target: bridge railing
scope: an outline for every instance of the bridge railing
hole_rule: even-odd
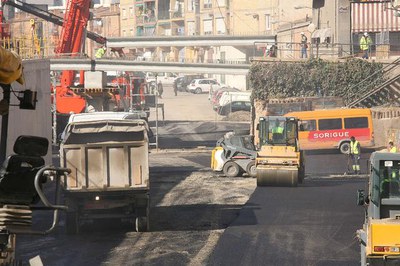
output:
[[[312,58],[332,59],[354,57],[363,57],[364,53],[360,48],[358,42],[356,43],[308,43],[306,48],[307,58],[314,57]],[[275,53],[271,53],[271,47],[275,44],[260,42],[254,42],[253,57],[275,57],[283,59],[302,59],[302,49],[303,45],[301,43],[291,42],[279,42],[275,43],[276,50]],[[382,60],[394,58],[400,55],[400,45],[396,44],[371,44],[368,50],[369,58]]]
[[[302,58],[302,47],[301,43],[293,42],[278,42],[274,44],[276,48],[275,52],[271,54],[271,48],[273,44],[269,42],[255,42],[252,51],[241,57],[229,57],[225,59],[221,58],[217,58],[215,53],[209,56],[207,52],[201,53],[194,53],[191,57],[183,56],[179,56],[175,53],[164,52],[163,56],[158,56],[158,53],[154,52],[151,57],[145,57],[138,55],[127,53],[125,59],[130,60],[160,62],[193,63],[232,64],[250,64],[251,58],[258,57],[275,57],[281,59],[291,59],[296,60]],[[34,38],[27,36],[28,37],[6,38],[0,41],[0,45],[17,53],[24,59],[55,57],[55,50],[57,43],[57,36],[46,38]],[[332,59],[354,57],[362,57],[363,53],[360,49],[358,42],[349,44],[341,43],[311,43],[307,43],[307,58],[313,57],[315,58]],[[391,59],[400,55],[400,44],[370,44],[369,54],[370,58],[380,60]],[[109,48],[104,58],[115,57]],[[95,48],[91,54],[95,55]],[[154,49],[158,45],[155,43]]]

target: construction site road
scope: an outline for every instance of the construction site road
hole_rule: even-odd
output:
[[[355,207],[356,190],[364,187],[364,179],[345,178],[333,179],[331,174],[343,174],[347,167],[347,157],[334,151],[312,152],[306,155],[307,179],[299,188],[256,188],[256,179],[243,177],[226,178],[210,170],[210,152],[216,141],[223,133],[234,128],[245,129],[247,123],[217,122],[206,95],[197,95],[181,93],[174,97],[172,89],[165,88],[163,98],[166,115],[171,120],[160,122],[159,135],[159,149],[152,149],[150,155],[150,218],[151,232],[137,233],[133,231],[134,224],[113,220],[96,220],[82,225],[80,235],[66,235],[65,230],[65,214],[61,213],[60,222],[55,231],[45,236],[19,235],[17,239],[17,257],[26,264],[29,259],[39,255],[44,265],[60,266],[67,265],[87,266],[108,265],[317,265],[352,265],[358,260],[357,245],[353,239],[355,230],[361,227],[364,215],[362,207]],[[35,212],[33,219],[34,228],[48,227],[52,217],[48,212]],[[208,120],[197,119],[196,112],[208,113]],[[368,154],[364,152],[362,156],[362,166],[365,173]],[[179,119],[175,112],[181,112],[190,120]],[[169,100],[181,103],[175,111]],[[54,164],[59,160],[54,153]],[[45,191],[51,194],[53,187]]]
[[[224,232],[210,258],[208,265],[277,265],[281,266],[304,265],[336,265],[350,266],[360,265],[359,244],[355,237],[356,230],[362,227],[364,216],[364,209],[356,205],[356,190],[365,187],[365,181],[358,179],[345,180],[329,179],[312,179],[296,188],[268,187],[257,187],[249,200],[241,211],[239,216]]]

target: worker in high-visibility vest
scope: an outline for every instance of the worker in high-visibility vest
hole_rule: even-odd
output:
[[[96,58],[102,58],[104,55],[106,51],[106,49],[103,45],[102,47],[98,49],[95,55]]]
[[[395,146],[394,145],[393,141],[390,141],[388,145],[388,152],[393,153],[397,153],[397,147]]]
[[[353,172],[356,174],[360,174],[360,162],[359,164],[361,150],[360,143],[356,140],[354,136],[353,135],[350,139],[350,147],[349,156],[351,157],[352,161],[353,165],[352,163]]]
[[[272,140],[274,141],[278,141],[283,139],[284,138],[283,134],[284,132],[284,128],[281,124],[281,123],[277,118],[274,124],[271,129],[270,127],[270,131],[272,134]]]

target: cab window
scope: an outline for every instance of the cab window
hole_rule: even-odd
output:
[[[381,198],[400,198],[400,181],[399,177],[400,163],[399,161],[380,161],[379,181],[380,181],[379,188],[380,186],[380,192]]]

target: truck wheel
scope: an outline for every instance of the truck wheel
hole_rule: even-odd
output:
[[[78,216],[77,212],[67,212],[66,215],[66,230],[67,234],[73,235],[78,233],[79,231],[79,227]]]
[[[195,90],[195,94],[201,94],[202,93],[202,89],[200,88],[196,88]]]
[[[341,142],[339,149],[342,154],[349,154],[350,150],[350,143],[348,142],[343,142],[342,144]]]
[[[246,172],[249,176],[254,178],[255,176],[256,178],[257,171],[256,173],[257,169],[257,168],[254,161],[252,161],[247,165],[246,170]]]
[[[148,231],[149,228],[148,223],[148,218],[144,216],[142,217],[136,217],[135,222],[135,228],[136,232],[144,232]]]
[[[224,171],[225,176],[230,177],[235,177],[239,175],[240,169],[239,165],[232,161],[227,161],[229,162],[226,162],[223,168],[223,173]]]

